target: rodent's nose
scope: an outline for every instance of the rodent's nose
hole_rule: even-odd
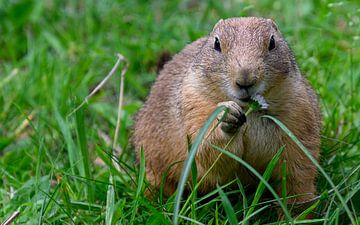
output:
[[[253,85],[254,87],[255,82],[244,82],[240,80],[238,80],[237,79],[236,84],[240,89],[248,89],[252,87]]]
[[[236,79],[236,84],[240,89],[247,90],[252,87],[256,83],[254,77],[253,75],[252,77],[252,72],[253,70],[249,68],[243,67],[245,68],[241,68],[238,73],[238,77]]]

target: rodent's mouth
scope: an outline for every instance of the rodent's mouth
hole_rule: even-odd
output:
[[[229,90],[229,89],[226,90],[229,97],[233,99],[235,101],[241,106],[246,107],[253,98],[258,95],[262,95],[264,89],[264,85],[263,83],[259,83],[254,86],[253,87],[240,89],[235,87]]]
[[[250,96],[246,96],[248,97],[240,98],[238,99],[242,101],[245,102],[249,102],[251,98]]]
[[[233,101],[237,102],[239,106],[243,107],[247,107],[249,103],[252,99],[255,99],[255,95],[256,96],[261,94],[257,93],[252,95],[248,94],[250,95],[239,96],[231,94],[230,96],[233,100]]]
[[[245,89],[227,88],[226,91],[227,95],[234,101],[238,103],[239,106],[243,107],[247,107],[252,98],[253,100],[255,96],[259,95],[263,95],[264,85],[263,83],[260,83],[255,86],[247,89]]]

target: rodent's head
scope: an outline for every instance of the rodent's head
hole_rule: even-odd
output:
[[[256,94],[265,94],[272,87],[291,72],[296,70],[296,65],[287,45],[274,22],[268,19],[249,17],[243,18],[234,18],[218,21],[198,55],[193,65],[202,71],[205,78],[209,79],[209,83],[218,83],[218,86],[223,93],[232,100],[236,99],[246,103],[250,98]]]

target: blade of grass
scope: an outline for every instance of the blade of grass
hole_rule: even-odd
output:
[[[50,204],[51,205],[53,203],[55,204],[65,213],[72,223],[72,224],[76,224],[71,215],[69,214],[68,213],[66,209],[63,208],[61,204],[56,201],[56,197],[58,193],[59,189],[60,191],[60,185],[62,184],[60,184],[56,186],[52,194],[51,195],[49,194],[45,191],[41,189],[38,190],[45,195],[46,195],[49,200],[48,201],[46,207],[45,205],[45,210],[44,214],[46,214],[46,212],[51,210]]]
[[[294,219],[298,220],[304,220],[308,214],[309,215],[319,204],[320,202],[319,200],[317,201],[305,210],[299,215]]]
[[[282,164],[282,196],[284,204],[285,205],[287,205],[287,196],[286,179],[287,175],[286,168],[286,160],[284,160]]]
[[[247,198],[246,196],[244,187],[241,182],[240,179],[236,179],[236,180],[238,187],[239,190],[242,196],[243,210],[244,208],[243,212],[243,216],[245,219],[246,215],[246,214],[248,206]]]
[[[327,218],[326,222],[325,220],[323,224],[325,225],[326,224],[334,224],[329,222],[331,222],[332,219],[330,218],[334,216],[334,213],[332,212],[332,205],[333,205],[335,201],[335,197],[337,196],[333,195],[330,200],[329,200],[327,204],[328,204],[326,212],[324,216],[326,218]],[[326,195],[328,198],[327,193],[327,192],[326,192],[322,194]],[[333,213],[333,214],[330,215],[330,213]],[[327,223],[328,221],[329,223]]]
[[[238,223],[235,212],[228,198],[221,188],[217,185],[217,188],[222,201],[222,204],[224,208],[226,214],[228,218],[229,223],[232,225],[237,225]]]
[[[215,220],[215,224],[218,225],[219,223],[219,218],[218,214],[219,216],[218,205],[216,202],[215,216],[214,214]]]
[[[37,153],[37,158],[35,174],[36,191],[38,191],[39,185],[40,187],[39,182],[41,174],[41,166],[43,155],[44,141],[43,137],[40,141],[40,145]]]
[[[205,224],[195,220],[191,218],[184,216],[180,215],[178,216],[182,219],[198,225],[205,225]],[[173,214],[167,213],[165,214],[170,215],[171,215]]]
[[[203,196],[197,200],[196,204],[198,204],[215,195],[218,193],[218,190],[216,189],[208,193],[204,196]],[[232,185],[237,181],[235,180],[237,179],[233,180],[219,187],[223,188],[221,189],[228,187]],[[198,208],[202,207],[203,206],[199,206]],[[206,205],[205,203],[204,205]]]
[[[68,215],[73,215],[71,204],[71,199],[69,193],[71,188],[69,186],[69,182],[66,177],[63,177],[60,184],[60,193],[63,204],[64,207],[67,212]]]
[[[141,149],[140,154],[140,164],[138,178],[137,183],[137,187],[136,192],[135,199],[140,199],[140,196],[143,191],[143,189],[145,182],[145,171],[146,173],[145,166],[145,156],[144,151],[145,150]]]
[[[108,225],[112,225],[112,219],[114,214],[115,208],[115,193],[113,183],[113,177],[111,174],[109,177],[109,183],[107,191],[106,200],[106,209],[105,224]]]
[[[217,202],[221,201],[222,200],[216,197],[220,197],[219,196],[218,191],[219,190],[215,189],[216,193],[215,191],[216,196],[214,194],[214,199],[210,200],[205,203],[199,204],[196,209],[199,210],[203,208],[212,207],[210,206]],[[240,192],[236,190],[232,190],[227,192],[227,195],[236,195],[234,194],[238,195],[239,193]],[[222,188],[225,186],[219,186]],[[202,202],[198,200],[197,202]],[[228,186],[230,185],[227,185],[224,187]],[[239,209],[238,211],[240,211]]]
[[[120,180],[124,181],[126,180],[122,177],[125,176],[114,166],[113,161],[117,159],[114,159],[115,156],[108,152],[102,149],[98,146],[97,145],[95,149],[97,154],[97,155],[104,163],[106,165],[110,168],[111,172],[117,176]]]
[[[325,219],[313,219],[309,220],[295,221],[294,220],[294,224],[319,224],[320,222],[324,222],[327,220]],[[334,224],[338,224],[340,223],[336,223]]]
[[[208,130],[219,113],[225,110],[226,108],[225,106],[221,106],[217,108],[216,108],[212,114],[209,117],[206,122],[200,130],[190,150],[187,158],[185,161],[178,185],[177,190],[175,201],[175,206],[173,220],[173,224],[177,225],[179,220],[179,213],[180,209],[181,199],[190,170],[197,151]]]
[[[346,212],[352,224],[358,224],[356,218],[355,220],[353,216],[344,199],[340,193],[330,177],[329,176],[325,171],[309,152],[306,148],[297,138],[282,122],[275,118],[271,116],[267,115],[263,116],[261,116],[270,119],[276,123],[292,140],[296,143],[305,154],[318,169],[321,173],[323,175],[334,190],[335,193],[340,201]]]
[[[137,188],[135,198],[133,204],[132,214],[131,219],[131,223],[132,225],[135,220],[135,217],[137,210],[138,203],[141,192],[142,191],[145,177],[145,159],[144,150],[142,147],[140,150],[140,162],[139,175],[137,184]]]
[[[190,197],[191,199],[191,203],[190,207],[191,211],[191,219],[192,217],[195,221],[196,219],[196,208],[197,190],[197,172],[196,159],[193,160],[191,167],[191,181],[192,189]],[[188,144],[188,148],[190,151],[191,147],[191,140],[189,136],[187,138]],[[181,215],[181,212],[180,213]]]
[[[327,222],[327,220],[325,219],[312,219],[310,220],[295,221],[294,220],[292,224],[318,224],[321,222]],[[286,224],[284,223],[275,222],[271,223],[267,223],[266,225],[273,225]],[[337,223],[329,223],[332,224],[339,224]]]
[[[46,196],[42,199],[42,201],[38,223],[38,225],[42,225],[43,223],[43,218],[47,207],[48,207],[50,200],[49,202]],[[50,192],[51,188],[51,182],[49,182],[47,189],[47,192]],[[50,175],[49,180],[50,181],[53,179],[53,171],[50,171]],[[55,189],[60,187],[58,184]],[[37,188],[37,191],[39,191],[38,189],[40,188]]]
[[[168,166],[163,175],[162,174],[161,183],[159,189],[159,201],[162,206],[164,200],[163,191],[165,183],[166,177],[167,179],[168,174],[173,166],[179,163],[181,163],[181,161],[176,161],[174,162]],[[170,196],[171,199],[174,195],[171,195],[173,196]],[[152,191],[150,188],[149,191]]]
[[[276,201],[278,202],[284,213],[287,219],[291,223],[293,220],[287,208],[283,203],[281,199],[275,191],[271,186],[256,169],[255,170],[252,166],[242,159],[234,154],[228,151],[218,147],[219,146],[212,145],[213,148],[221,152],[222,152],[229,157],[239,162],[240,163],[257,177],[264,184],[273,195],[274,196]]]
[[[72,173],[75,175],[77,174],[75,169],[77,169],[81,176],[84,176],[85,173],[83,169],[84,167],[82,164],[83,162],[80,157],[79,152],[76,148],[75,145],[74,141],[72,137],[71,131],[67,123],[62,117],[59,112],[55,105],[54,107],[55,119],[56,119],[59,126],[62,134],[63,134],[67,148]]]
[[[269,206],[271,205],[266,205],[258,209],[253,212],[248,216],[247,215],[246,221],[244,220],[238,223],[240,224],[247,223],[248,220],[254,216],[267,208],[271,207]]]
[[[76,118],[77,139],[79,147],[81,151],[81,158],[83,162],[82,165],[83,166],[84,176],[90,179],[92,179],[91,171],[91,167],[89,155],[87,147],[87,143],[86,136],[84,120],[84,112],[83,108],[80,108],[76,113],[75,119]],[[91,186],[87,185],[85,186],[86,190],[87,197],[90,203],[93,203],[95,200],[95,196],[94,191]]]
[[[254,198],[246,215],[243,221],[243,224],[248,224],[248,221],[247,221],[253,211],[254,211],[255,207],[259,201],[265,189],[265,184],[262,182],[260,182],[255,193],[255,194]],[[267,181],[269,180],[276,165],[284,149],[284,146],[282,146],[273,157],[269,163],[268,164],[262,177],[263,177],[263,179]]]
[[[180,210],[180,214],[183,214],[185,210],[191,199],[194,199],[194,195],[196,194],[197,190],[202,182],[204,182],[207,176],[214,167],[218,161],[219,161],[223,154],[221,152],[210,167],[201,178],[199,182],[196,181],[196,185],[192,185],[194,186],[189,198],[186,201],[181,211]],[[218,126],[225,117],[227,112],[226,110],[225,112],[218,122],[216,124],[209,133],[208,135],[210,135]],[[228,148],[227,147],[233,140],[237,135],[237,131],[230,139],[224,148]],[[227,110],[229,109],[224,109]]]
[[[197,170],[196,159],[194,159],[194,160],[191,167],[192,186],[191,203],[191,216],[195,221],[197,217],[196,208],[197,190],[197,188],[196,190],[197,184]],[[191,149],[191,145],[190,138],[188,138],[189,148],[187,149]]]
[[[72,201],[71,200],[70,204],[73,209],[80,210],[85,210],[99,212],[102,210],[103,206],[98,204],[90,203],[86,202]]]
[[[2,89],[5,84],[6,84],[10,81],[18,74],[19,70],[20,69],[16,68],[14,69],[13,69],[9,75],[4,78],[0,80],[0,89]]]

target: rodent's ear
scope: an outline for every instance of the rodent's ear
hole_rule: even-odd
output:
[[[278,27],[275,22],[271,19],[267,19],[267,20],[276,31],[280,30],[278,28]]]
[[[215,24],[215,25],[213,29],[213,32],[219,25],[220,24],[225,20],[221,19]]]

